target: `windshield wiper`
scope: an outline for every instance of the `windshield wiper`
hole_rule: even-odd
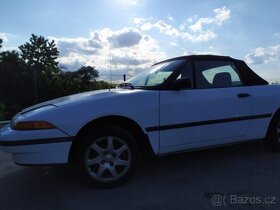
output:
[[[124,88],[134,89],[134,86],[130,83],[122,83],[117,87]]]

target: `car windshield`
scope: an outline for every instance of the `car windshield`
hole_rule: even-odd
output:
[[[176,60],[174,61],[170,61],[162,63],[157,64],[152,66],[143,72],[137,75],[131,79],[126,82],[125,84],[129,84],[129,86],[136,88],[147,87],[151,87],[161,85],[173,72],[183,61],[184,60]]]

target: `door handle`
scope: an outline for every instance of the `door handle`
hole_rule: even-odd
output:
[[[241,98],[250,97],[251,95],[247,93],[239,93],[237,94],[238,98]]]

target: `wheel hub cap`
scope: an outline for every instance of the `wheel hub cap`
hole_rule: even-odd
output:
[[[105,136],[98,139],[91,144],[88,149],[85,155],[85,165],[88,172],[93,178],[99,181],[106,182],[114,181],[122,177],[128,170],[130,166],[131,162],[131,153],[130,149],[125,141],[117,137],[109,136]]]

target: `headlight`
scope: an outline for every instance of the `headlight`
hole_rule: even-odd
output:
[[[13,120],[10,124],[10,127],[14,130],[31,130],[48,129],[52,129],[56,128],[55,126],[48,122],[44,121],[23,121],[13,122]]]

